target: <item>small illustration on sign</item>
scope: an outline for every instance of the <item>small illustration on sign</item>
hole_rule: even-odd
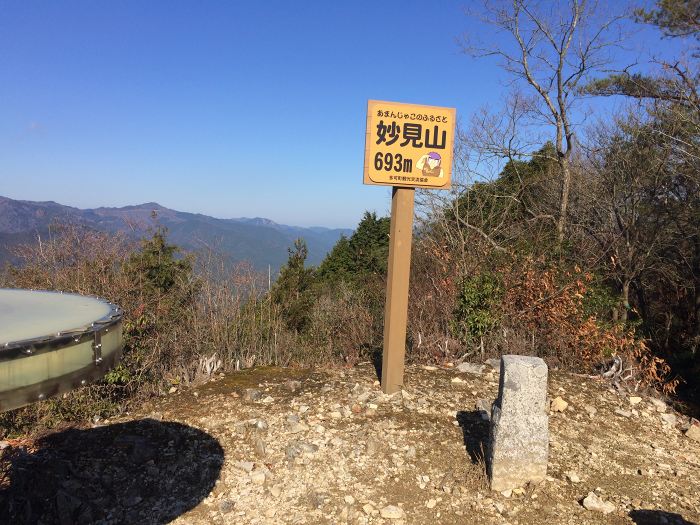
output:
[[[430,153],[421,157],[417,163],[417,168],[421,170],[424,176],[433,177],[443,177],[444,173],[441,164],[441,156],[436,152],[430,152]]]

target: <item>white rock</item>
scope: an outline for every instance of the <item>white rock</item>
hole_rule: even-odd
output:
[[[380,510],[380,514],[382,518],[389,519],[401,519],[404,515],[404,511],[399,507],[392,505],[387,505]]]
[[[612,512],[616,509],[615,505],[609,502],[603,500],[593,492],[589,492],[589,493],[583,501],[583,506],[588,510],[600,512],[604,514],[608,514]]]
[[[298,433],[307,431],[309,428],[308,426],[302,423],[294,423],[290,425],[289,430],[288,428],[289,433]]]
[[[572,483],[578,483],[582,481],[576,472],[571,471],[566,473],[566,476],[568,480]]]
[[[266,477],[264,472],[260,470],[252,471],[249,475],[250,478],[252,483],[257,485],[261,485],[265,483]]]
[[[556,398],[552,400],[550,408],[552,412],[561,412],[565,411],[568,406],[568,404],[564,399],[560,397],[556,397]]]
[[[637,396],[630,396],[628,400],[631,405],[635,405],[639,404],[642,400],[642,398]]]
[[[649,398],[649,402],[654,406],[657,412],[666,412],[667,408],[667,404],[663,401],[655,398]]]
[[[664,424],[672,426],[675,426],[677,422],[677,417],[672,413],[662,413],[660,417]]]
[[[257,438],[254,443],[254,449],[256,453],[259,457],[263,458],[267,455],[266,454],[267,449],[265,441],[260,438]]]
[[[401,390],[400,393],[402,398],[408,400],[412,400],[415,396],[416,395],[412,394],[406,390]]]
[[[498,359],[486,359],[485,364],[496,370],[500,370],[500,360]]]
[[[697,419],[692,419],[689,427],[685,434],[689,438],[694,440],[700,442],[700,423]]]
[[[269,427],[268,423],[264,420],[252,420],[252,425],[259,430],[267,430]]]
[[[460,363],[456,368],[457,371],[463,373],[468,373],[476,375],[480,375],[483,371],[485,365],[472,363]]]
[[[437,501],[434,499],[429,499],[425,504],[425,505],[428,509],[432,509],[433,508],[437,505]]]
[[[346,503],[350,505],[354,504],[355,500],[353,496],[349,495],[346,495],[344,498],[345,503]]]
[[[466,383],[466,381],[465,381],[459,377],[454,377],[451,379],[451,383]]]
[[[240,470],[244,471],[245,472],[251,472],[255,466],[253,462],[245,461],[238,461],[234,466]]]
[[[594,406],[587,404],[583,406],[584,409],[590,417],[594,417],[597,413],[597,409]]]

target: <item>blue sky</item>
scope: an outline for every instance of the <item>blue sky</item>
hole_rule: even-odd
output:
[[[153,201],[175,209],[223,217],[262,216],[287,224],[353,227],[367,208],[385,214],[389,208],[390,190],[362,185],[366,100],[375,99],[454,107],[463,121],[482,105],[496,106],[507,89],[504,75],[493,61],[475,61],[462,54],[456,40],[462,33],[487,35],[492,30],[464,16],[465,0],[372,2],[252,1],[0,1],[0,195],[27,200],[51,200],[78,207],[117,206]]]

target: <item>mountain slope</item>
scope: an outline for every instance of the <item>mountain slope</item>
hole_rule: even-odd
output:
[[[19,201],[0,196],[0,263],[12,261],[11,249],[18,244],[30,242],[39,235],[46,236],[51,223],[71,223],[106,232],[124,232],[133,237],[139,237],[147,233],[149,229],[159,225],[168,228],[170,242],[190,251],[210,250],[223,255],[233,262],[249,261],[256,269],[267,270],[268,264],[275,272],[287,259],[287,248],[291,246],[296,238],[302,237],[306,240],[309,250],[308,264],[318,264],[342,234],[349,235],[353,230],[317,227],[305,228],[278,224],[268,219],[254,218],[220,219],[204,215],[176,211],[151,202],[138,205],[115,208],[106,207],[82,210],[52,202]]]

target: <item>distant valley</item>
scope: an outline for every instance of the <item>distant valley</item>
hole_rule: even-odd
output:
[[[167,228],[169,241],[188,251],[211,250],[226,257],[231,262],[249,261],[256,269],[267,272],[268,264],[275,273],[287,261],[288,249],[298,237],[305,238],[309,249],[308,264],[318,264],[330,250],[342,234],[348,235],[352,233],[352,229],[333,229],[321,227],[298,227],[279,224],[264,218],[242,218],[220,219],[200,214],[187,213],[170,209],[153,202],[117,208],[80,209],[59,204],[52,201],[42,202],[15,200],[0,196],[0,263],[13,262],[12,247],[24,243],[35,241],[38,235],[47,236],[51,224],[70,223],[105,232],[123,232],[134,238],[142,237],[149,229],[159,225]]]

